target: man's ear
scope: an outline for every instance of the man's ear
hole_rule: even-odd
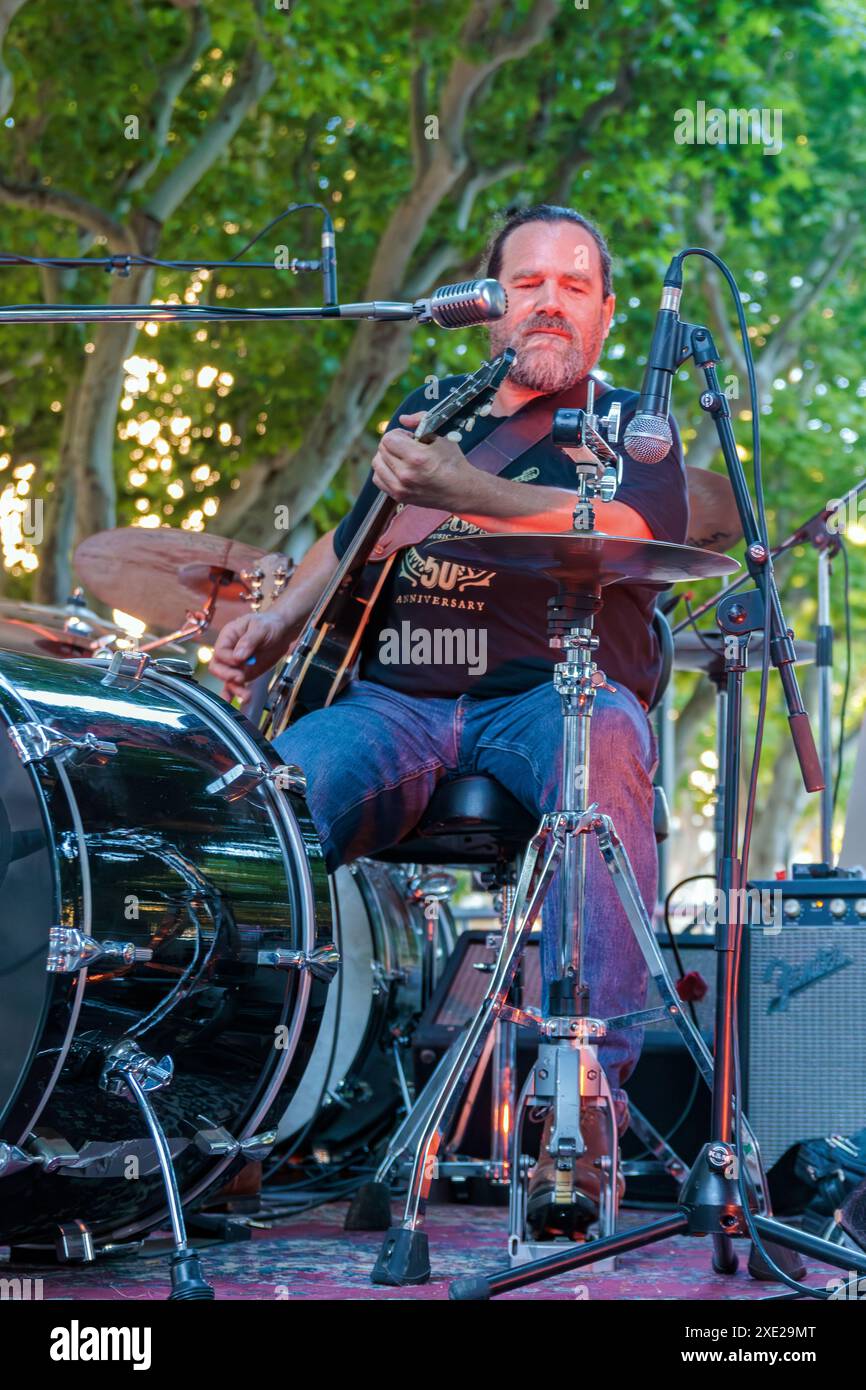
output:
[[[611,294],[603,301],[604,335],[605,339],[609,335],[611,323],[615,309],[616,301],[616,296]]]

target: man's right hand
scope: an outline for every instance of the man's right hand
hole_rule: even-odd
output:
[[[244,705],[249,699],[251,682],[273,666],[291,647],[292,632],[285,620],[273,612],[245,614],[231,621],[222,629],[216,642],[210,668],[211,673],[224,682],[223,697],[228,700],[237,697]]]

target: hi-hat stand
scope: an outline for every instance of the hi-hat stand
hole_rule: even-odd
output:
[[[611,819],[589,800],[589,726],[596,690],[608,684],[592,658],[599,639],[592,634],[603,586],[643,565],[646,577],[678,578],[688,563],[692,575],[722,574],[734,563],[695,549],[598,535],[591,498],[613,492],[608,445],[589,436],[572,441],[598,447],[597,457],[608,467],[600,480],[596,463],[580,464],[573,532],[554,536],[479,536],[464,542],[502,562],[501,548],[508,541],[515,543],[510,559],[519,569],[526,563],[523,542],[535,544],[540,562],[559,582],[559,592],[549,603],[548,628],[551,644],[561,649],[565,659],[554,668],[554,684],[560,698],[563,728],[560,806],[542,819],[524,857],[502,943],[486,997],[465,1032],[444,1059],[412,1125],[415,1154],[402,1223],[388,1231],[372,1276],[374,1283],[401,1285],[424,1282],[430,1277],[429,1254],[422,1221],[440,1150],[463,1092],[497,1022],[532,1026],[540,1036],[539,1057],[518,1107],[520,1113],[530,1100],[552,1106],[554,1121],[549,1147],[557,1168],[556,1201],[567,1200],[576,1160],[586,1149],[580,1126],[581,1103],[603,1109],[610,1136],[608,1157],[599,1164],[601,1226],[606,1238],[587,1244],[585,1264],[612,1253],[617,1210],[617,1129],[611,1091],[596,1049],[609,1028],[624,1029],[662,1021],[674,1022],[706,1083],[712,1085],[712,1058],[701,1036],[682,1009],[662,957],[628,857]],[[602,855],[661,998],[662,1006],[606,1020],[592,1017],[588,991],[581,978],[586,836],[595,833]],[[521,955],[556,869],[562,873],[557,976],[549,985],[550,1015],[540,1019],[508,1001]],[[522,1180],[518,1116],[513,1127],[510,1257],[528,1271],[537,1253],[522,1227],[527,1203],[513,1190]],[[746,1167],[755,1208],[768,1210],[769,1204],[753,1137]],[[724,1226],[716,1236],[720,1261],[732,1258]],[[713,1162],[724,1167],[729,1151],[716,1148]]]

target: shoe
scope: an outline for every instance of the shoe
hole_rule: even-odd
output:
[[[584,1240],[589,1227],[598,1219],[601,1187],[601,1173],[594,1163],[607,1153],[609,1137],[606,1108],[585,1102],[581,1104],[580,1123],[585,1149],[575,1161],[570,1172],[557,1172],[555,1161],[548,1151],[553,1125],[553,1110],[549,1111],[543,1129],[538,1160],[529,1178],[526,1220],[531,1239],[541,1241],[563,1236],[576,1240]],[[618,1136],[624,1134],[629,1124],[628,1102],[619,1100],[614,1103]],[[618,1169],[617,1188],[619,1202],[625,1194],[625,1181]],[[561,1181],[557,1191],[557,1175]]]

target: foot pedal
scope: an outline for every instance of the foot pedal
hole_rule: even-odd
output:
[[[798,1252],[765,1239],[762,1243],[772,1259],[789,1277],[799,1281],[806,1277],[807,1268]],[[750,1248],[748,1267],[749,1274],[755,1279],[761,1280],[778,1281],[778,1276],[769,1266],[752,1241]]]
[[[371,1279],[374,1284],[400,1287],[430,1282],[430,1273],[428,1239],[425,1232],[403,1227],[389,1229],[382,1246],[379,1257],[372,1272]]]
[[[348,1209],[344,1223],[344,1230],[373,1231],[389,1231],[391,1227],[391,1206],[390,1187],[385,1183],[372,1181],[364,1184],[357,1191]]]
[[[530,1239],[535,1242],[552,1240],[560,1236],[583,1239],[590,1227],[598,1218],[598,1208],[585,1193],[576,1188],[570,1190],[567,1197],[551,1185],[529,1195],[526,1214],[526,1224]]]

